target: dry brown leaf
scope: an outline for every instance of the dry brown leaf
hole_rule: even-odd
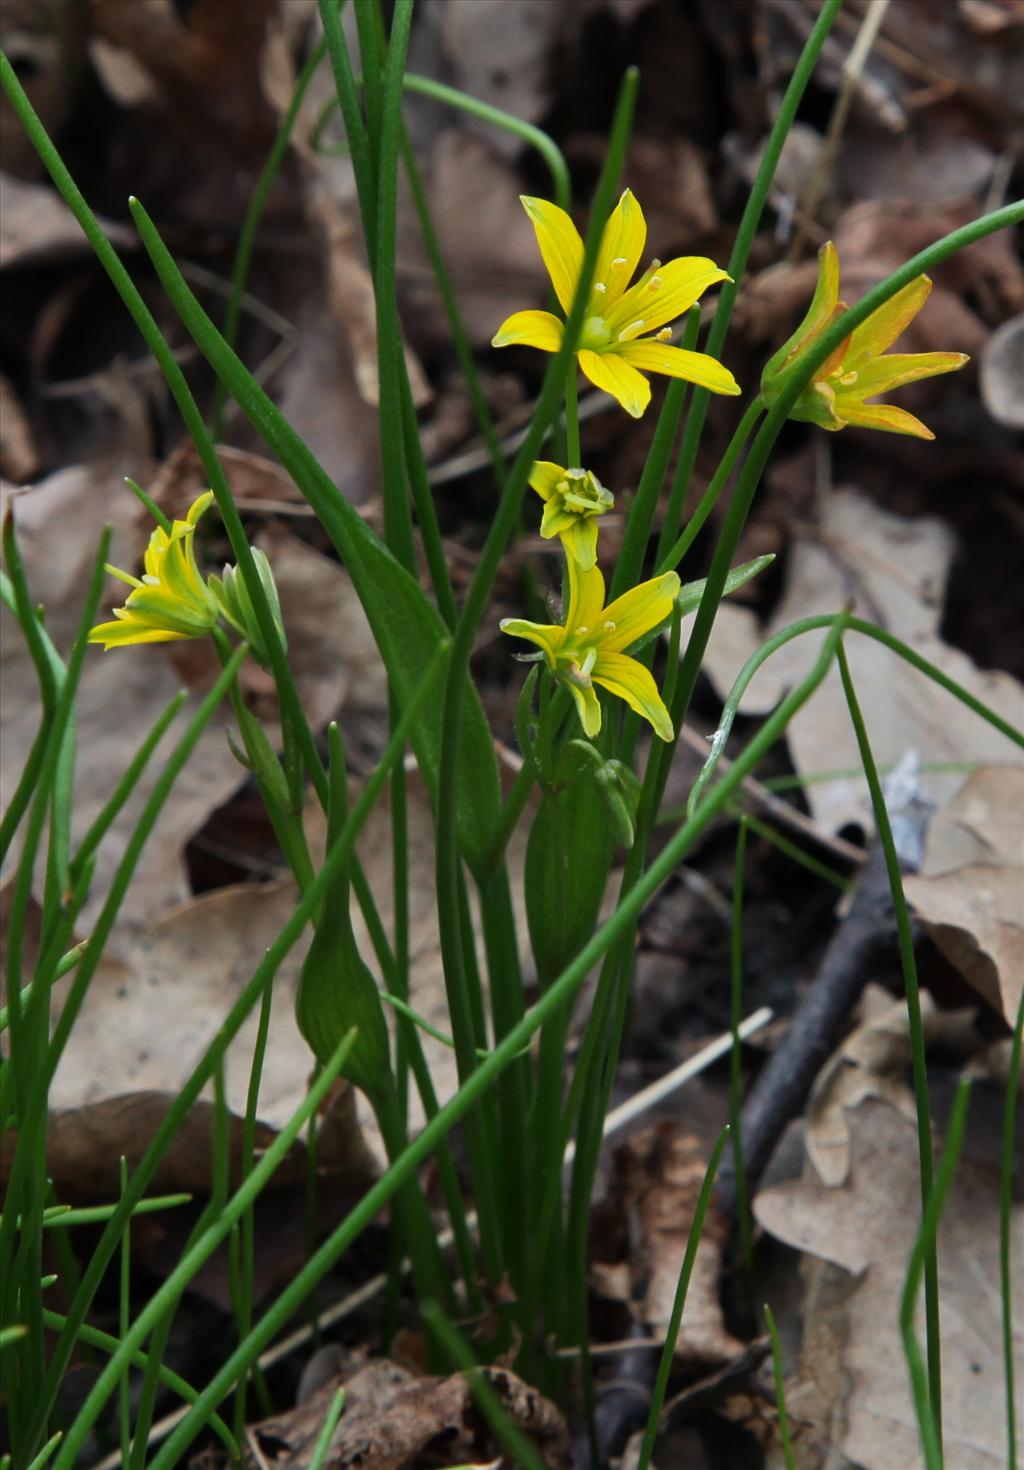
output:
[[[1013,429],[1024,430],[1024,315],[1019,315],[1005,323],[994,332],[985,347],[980,361],[980,385],[983,400],[989,412],[998,423]]]
[[[923,1465],[897,1317],[908,1257],[920,1220],[916,1126],[886,1103],[868,1098],[847,1114],[851,1133],[851,1169],[843,1185],[831,1189],[812,1177],[760,1191],[753,1208],[760,1226],[786,1244],[852,1274],[842,1291],[834,1281],[829,1300],[811,1290],[805,1300],[805,1357],[819,1351],[823,1314],[842,1361],[833,1381],[840,1398],[829,1405],[830,1448],[869,1470],[914,1470]],[[999,1183],[997,1170],[961,1159],[940,1225],[938,1249],[942,1332],[946,1470],[996,1470],[1005,1463],[1005,1425],[999,1275]],[[1013,1215],[1014,1258],[1024,1249],[1024,1210],[1017,1204]],[[1024,1338],[1018,1322],[1015,1335],[1018,1380],[1024,1368]],[[789,1399],[799,1437],[803,1410],[799,1393]],[[807,1361],[799,1376],[813,1381],[813,1363]],[[917,1332],[923,1338],[923,1306],[919,1305]]]
[[[943,591],[954,547],[952,534],[939,521],[894,517],[854,490],[839,490],[823,498],[817,537],[796,541],[789,559],[786,590],[768,626],[760,627],[754,613],[726,600],[716,618],[704,665],[724,695],[745,661],[770,635],[798,619],[817,614],[835,614],[852,598],[858,615],[891,631],[1015,726],[1024,723],[1024,688],[1009,674],[980,671],[966,655],[947,645],[938,637]],[[852,633],[844,640],[852,676],[878,764],[895,763],[911,748],[926,762],[999,760],[1008,758],[1012,748],[1003,736],[877,641]],[[860,767],[859,754],[838,670],[834,669],[786,728],[790,751],[799,774]],[[787,643],[757,672],[740,707],[746,713],[766,712],[807,674],[819,652],[823,635],[811,634]],[[815,818],[830,831],[851,823],[870,825],[870,808],[862,777],[811,784],[805,790]],[[927,789],[940,805],[954,794],[962,778],[955,774],[928,773]]]
[[[671,1122],[662,1122],[635,1135],[615,1151],[616,1173],[613,1190],[629,1236],[628,1257],[624,1263],[612,1263],[612,1273],[618,1269],[621,1298],[641,1321],[649,1325],[657,1337],[665,1336],[670,1319],[680,1271],[707,1162],[701,1141]],[[727,1221],[712,1207],[706,1216],[687,1297],[686,1310],[676,1346],[676,1357],[691,1370],[721,1367],[743,1351],[743,1345],[725,1330],[719,1298],[722,1247],[728,1231]],[[605,1294],[614,1289],[614,1276],[602,1262],[599,1277]]]
[[[5,375],[0,374],[0,476],[18,485],[30,480],[40,471],[40,459],[30,424],[13,386]]]
[[[323,1387],[297,1408],[254,1425],[250,1439],[263,1455],[271,1455],[277,1470],[300,1470],[307,1465],[338,1387],[345,1388],[345,1408],[324,1462],[327,1470],[407,1470],[427,1448],[442,1449],[446,1464],[460,1464],[492,1457],[494,1450],[487,1428],[476,1408],[465,1376],[417,1378],[396,1363],[374,1358],[350,1375]],[[568,1428],[556,1407],[507,1369],[483,1369],[506,1414],[531,1441],[545,1465],[554,1470],[571,1470],[572,1461]],[[253,1453],[246,1463],[257,1468],[261,1460]]]
[[[911,1121],[916,1117],[913,1093],[906,1079],[912,1056],[907,1005],[903,1000],[894,1002],[888,991],[869,983],[861,1000],[858,1026],[833,1055],[816,1080],[805,1112],[805,1139],[808,1155],[821,1181],[835,1187],[847,1179],[851,1140],[847,1113],[867,1097],[883,1099]],[[941,1039],[946,1050],[968,1057],[978,1048],[979,1040],[973,1024],[974,1011],[939,1011],[928,991],[921,994],[921,1007],[926,1045]]]
[[[987,766],[974,773],[930,830],[922,873],[905,880],[906,895],[929,929],[937,945],[971,985],[1013,1026],[1024,986],[1024,770],[1020,766]]]

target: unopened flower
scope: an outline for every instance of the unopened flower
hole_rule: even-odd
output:
[[[534,463],[528,482],[545,503],[540,533],[546,540],[560,536],[567,554],[584,571],[595,566],[598,535],[597,518],[606,513],[614,505],[614,497],[591,472],[580,468],[564,468],[552,462],[540,461]]]
[[[218,619],[218,604],[197,569],[193,545],[196,524],[215,498],[208,490],[191,505],[184,520],[175,520],[169,534],[160,526],[152,532],[144,557],[145,572],[141,580],[108,564],[108,572],[133,588],[122,607],[113,609],[116,621],[99,624],[89,632],[89,641],[111,647],[203,637],[212,630]]]
[[[888,353],[888,348],[899,338],[923,306],[931,290],[931,280],[923,274],[893,296],[855,328],[819,368],[790,411],[790,418],[810,422],[833,432],[850,425],[930,439],[936,436],[911,413],[892,405],[866,402],[904,384],[959,369],[970,359],[963,353],[941,351],[911,354]],[[819,278],[809,311],[797,330],[769,361],[762,376],[762,399],[769,405],[776,400],[787,375],[834,321],[840,320],[849,308],[839,297],[840,263],[834,245],[829,241],[819,252]]]
[[[236,566],[225,565],[222,578],[212,575],[209,579],[209,587],[225,619],[241,637],[248,641],[256,660],[266,667],[269,661],[253,606],[243,578]],[[259,548],[252,548],[252,556],[282,647],[287,647],[278,594],[268,559]]]
[[[669,345],[671,330],[666,324],[682,316],[709,287],[731,278],[706,257],[681,257],[664,264],[655,260],[632,287],[628,285],[641,259],[646,241],[646,226],[642,210],[628,188],[609,218],[602,237],[578,352],[579,367],[592,383],[615,398],[633,417],[640,417],[650,401],[651,391],[644,370],[681,378],[718,393],[734,395],[741,391],[732,374],[712,356]],[[570,313],[582,265],[584,245],[568,214],[553,203],[522,195],[522,202],[534,226],[541,253],[563,312]],[[530,310],[514,313],[501,326],[492,341],[495,347],[520,344],[555,353],[561,345],[565,324],[548,311]]]
[[[601,686],[625,702],[651,724],[656,734],[666,742],[673,738],[673,724],[649,669],[624,651],[669,617],[681,584],[675,572],[667,572],[628,591],[605,608],[605,582],[598,566],[583,572],[571,556],[567,558],[569,603],[564,625],[543,625],[520,619],[502,619],[501,631],[530,641],[541,649],[548,668],[571,692],[586,735],[593,738],[601,729],[601,708],[594,685]]]

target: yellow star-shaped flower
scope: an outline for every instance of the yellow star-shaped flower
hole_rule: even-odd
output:
[[[632,589],[605,607],[605,582],[597,565],[584,572],[571,556],[566,558],[569,588],[568,608],[564,625],[543,625],[520,619],[502,619],[501,631],[533,642],[542,650],[548,668],[571,692],[585,733],[592,738],[600,731],[602,719],[595,684],[606,689],[648,721],[661,739],[671,741],[674,733],[671,718],[648,668],[624,651],[668,618],[681,585],[676,572],[667,572]]]
[[[198,571],[193,546],[196,525],[215,497],[208,490],[192,504],[184,520],[175,520],[169,534],[159,526],[152,533],[144,557],[145,571],[141,580],[112,566],[107,566],[107,571],[133,588],[123,607],[113,609],[116,621],[98,624],[89,632],[89,642],[103,644],[104,648],[202,637],[211,631],[218,619],[218,604]]]
[[[866,402],[904,384],[960,369],[970,358],[958,352],[899,354],[887,352],[922,308],[931,291],[932,281],[923,274],[888,300],[855,329],[824,362],[789,412],[791,418],[816,424],[832,432],[853,425],[932,440],[934,433],[912,414],[896,406]],[[840,298],[840,262],[834,245],[830,241],[819,251],[819,276],[812,303],[801,325],[766,365],[762,378],[762,399],[771,406],[789,373],[833,322],[840,319],[849,308]]]
[[[669,345],[669,322],[682,316],[710,286],[731,278],[706,257],[681,257],[663,264],[655,260],[633,286],[629,286],[646,244],[646,226],[642,210],[628,188],[622,195],[603,232],[578,353],[579,367],[592,383],[615,398],[634,418],[643,415],[652,394],[644,370],[681,378],[717,393],[735,395],[741,391],[732,374],[711,356]],[[534,226],[540,250],[561,307],[567,316],[571,310],[583,261],[583,243],[569,216],[554,203],[522,195],[522,202]],[[548,311],[530,310],[514,313],[501,326],[492,341],[495,347],[521,344],[556,353],[562,342],[564,323]]]

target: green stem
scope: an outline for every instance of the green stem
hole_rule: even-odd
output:
[[[773,1313],[767,1302],[764,1306],[764,1314],[771,1338],[772,1353],[779,1435],[786,1470],[794,1470],[794,1457],[786,1405],[785,1380],[781,1344]]]
[[[926,1215],[933,1192],[932,1139],[924,1033],[913,936],[902,884],[899,861],[877,768],[841,641],[837,650],[841,676],[861,760],[870,791],[879,842],[882,847],[896,919],[899,948],[906,993],[911,1042],[917,1125],[922,1216]],[[942,1423],[941,1356],[938,1267],[934,1237],[924,1247],[925,1305],[930,1410],[941,1457]]]
[[[753,1302],[753,1265],[752,1226],[741,1127],[742,1067],[740,1027],[743,1016],[743,898],[747,828],[747,820],[741,816],[738,826],[733,878],[731,946],[730,1026],[732,1035],[730,1055],[730,1114],[742,1265],[751,1306]]]
[[[230,292],[224,318],[223,335],[233,349],[237,342],[242,299],[251,264],[256,237],[269,195],[290,143],[292,133],[308,88],[326,53],[326,41],[320,40],[297,76],[291,99],[252,194],[239,235],[231,279]],[[219,379],[215,385],[210,430],[211,437],[215,442],[220,440],[227,394],[225,386]]]
[[[1012,1226],[1015,1122],[1018,1109],[1024,1015],[1024,993],[1018,1004],[1007,1076],[1002,1137],[1000,1192],[1000,1270],[1002,1326],[1007,1432],[1007,1465],[1010,1470],[1016,1470],[1017,1459],[1016,1411],[1015,1406],[1014,1323],[1012,1305]]]
[[[931,1353],[926,1371],[914,1329],[914,1315],[922,1273],[927,1274],[928,1262],[935,1260],[937,1228],[961,1150],[970,1094],[970,1080],[965,1077],[960,1080],[955,1096],[945,1147],[924,1207],[921,1225],[911,1254],[900,1305],[899,1321],[925,1462],[926,1470],[943,1470],[941,1407],[934,1394],[934,1385],[931,1379]]]
[[[659,541],[657,564],[659,574],[678,566],[703,527],[727,482],[740,451],[744,447],[764,409],[760,398],[755,398],[748,406],[727,447],[700,502],[688,522],[685,530],[663,554]],[[663,535],[670,525],[670,517],[667,515]]]
[[[347,1218],[339,1225],[252,1330],[246,1343],[234,1351],[204,1390],[197,1405],[158,1451],[149,1470],[170,1470],[201,1428],[208,1408],[219,1403],[248,1364],[255,1360],[302,1300],[392,1196],[405,1177],[417,1169],[451,1128],[474,1108],[502,1071],[522,1050],[539,1027],[571,998],[609,946],[634,925],[638,913],[732,796],[826,676],[844,623],[841,616],[823,645],[822,653],[809,675],[782,701],[700,810],[668,843],[621,905],[538,1002],[413,1141],[385,1177],[372,1186]],[[121,1363],[112,1363],[110,1376],[100,1375],[66,1439],[56,1470],[71,1470],[79,1450],[118,1379]],[[270,964],[277,965],[299,933],[300,924],[289,922],[247,990],[257,982],[265,983]],[[130,1352],[145,1335],[149,1324],[138,1319],[121,1348]],[[146,1163],[154,1149],[152,1145],[132,1181],[148,1181]],[[185,1087],[193,1098],[196,1077],[200,1088],[205,1078],[201,1067]],[[146,1310],[159,1311],[164,1284]],[[303,923],[312,904],[308,895],[299,908]],[[332,852],[324,868],[337,856]]]
[[[686,1298],[702,1233],[704,1221],[721,1156],[729,1136],[730,1129],[728,1124],[719,1135],[707,1166],[693,1217],[668,1324],[652,1396],[650,1409],[636,1465],[636,1470],[648,1470],[657,1432],[659,1420],[675,1358],[676,1345],[682,1322]]]
[[[765,146],[754,182],[742,216],[728,266],[731,281],[723,285],[705,347],[706,353],[720,360],[730,324],[733,309],[783,149],[789,137],[804,93],[814,71],[819,56],[840,11],[843,0],[825,0],[801,53],[780,104],[778,113]],[[671,495],[672,516],[681,516],[711,397],[709,390],[699,389],[694,393]],[[678,522],[667,517],[664,538],[674,533]],[[659,566],[662,559],[659,545]]]
[[[568,366],[565,384],[565,427],[567,468],[582,468],[577,391],[577,367],[574,359]]]

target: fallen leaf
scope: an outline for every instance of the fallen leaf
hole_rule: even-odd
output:
[[[745,661],[773,633],[806,616],[836,613],[851,599],[858,615],[889,630],[1015,726],[1024,722],[1024,689],[1011,675],[980,671],[967,656],[942,642],[938,635],[944,587],[954,548],[952,534],[936,519],[907,520],[888,513],[854,490],[838,490],[823,499],[817,533],[796,541],[789,559],[785,592],[767,628],[760,626],[753,612],[726,601],[717,614],[704,666],[724,695]],[[911,748],[926,762],[1004,760],[1011,750],[1007,738],[973,715],[946,692],[873,639],[850,633],[844,641],[852,676],[878,765],[895,763]],[[824,770],[860,768],[859,753],[838,671],[834,666],[811,700],[791,719],[786,736],[798,773],[808,776]],[[806,675],[818,655],[823,634],[812,634],[787,642],[756,674],[741,703],[743,713],[765,713]],[[809,784],[804,790],[815,819],[830,831],[870,823],[870,807],[861,776]],[[940,806],[954,794],[962,777],[937,771],[926,776],[929,793]]]
[[[916,1125],[884,1102],[868,1098],[847,1113],[851,1135],[851,1168],[843,1185],[832,1189],[812,1177],[760,1191],[753,1205],[758,1223],[778,1240],[846,1272],[845,1287],[805,1295],[805,1357],[818,1351],[822,1315],[841,1355],[841,1370],[834,1378],[840,1402],[832,1402],[830,1450],[872,1470],[915,1470],[923,1464],[897,1318],[909,1253],[920,1222]],[[999,1275],[999,1171],[962,1157],[941,1219],[938,1249],[942,1337],[946,1470],[995,1470],[1005,1464],[1005,1416]],[[1013,1212],[1014,1257],[1024,1248],[1024,1211],[1018,1203]],[[1024,1339],[1018,1322],[1014,1342],[1018,1379],[1024,1368]],[[923,1341],[923,1304],[918,1304],[917,1333]],[[790,1405],[793,1417],[800,1414],[799,1399]]]
[[[474,1403],[465,1374],[447,1378],[417,1377],[389,1360],[374,1359],[321,1388],[297,1408],[254,1425],[249,1434],[261,1453],[247,1458],[247,1464],[257,1467],[270,1455],[277,1470],[301,1470],[308,1462],[338,1388],[345,1391],[344,1409],[324,1463],[331,1470],[408,1470],[428,1448],[443,1449],[444,1464],[455,1465],[492,1458],[494,1448],[487,1427]],[[545,1466],[553,1470],[572,1470],[569,1431],[558,1409],[506,1368],[480,1369],[510,1419],[531,1441]]]
[[[869,983],[860,1002],[859,1024],[835,1052],[816,1079],[805,1112],[805,1141],[809,1158],[822,1182],[831,1186],[841,1185],[849,1172],[850,1136],[848,1112],[870,1096],[887,1102],[909,1120],[916,1118],[914,1096],[907,1080],[912,1056],[908,1012],[905,1000],[894,1001],[888,991]],[[921,994],[921,1007],[926,1046],[941,1039],[947,1052],[959,1054],[966,1060],[978,1047],[979,1040],[973,1024],[974,1011],[938,1011],[928,990]]]
[[[611,1197],[612,1208],[622,1216],[629,1243],[625,1262],[600,1263],[597,1278],[605,1295],[613,1292],[627,1303],[638,1320],[650,1326],[656,1338],[665,1339],[696,1205],[708,1162],[701,1141],[671,1122],[662,1122],[635,1135],[615,1151],[615,1172]],[[729,1226],[713,1205],[707,1213],[688,1291],[686,1307],[675,1355],[689,1370],[720,1368],[743,1352],[743,1345],[725,1330],[719,1298],[722,1252]]]
[[[974,988],[1013,1026],[1024,988],[1024,853],[1020,842],[1024,823],[1024,767],[986,766],[972,775],[929,832],[922,872],[904,880],[907,897],[946,957]]]

